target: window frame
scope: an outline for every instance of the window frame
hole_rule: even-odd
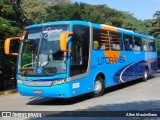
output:
[[[142,38],[142,47],[144,52],[150,52],[149,45],[150,43],[148,42],[150,42],[148,38]],[[147,50],[144,49],[144,41],[147,41],[147,47],[146,45],[147,49]]]
[[[150,52],[154,52],[156,51],[156,43],[154,39],[149,39],[149,50]],[[150,44],[151,46],[151,41],[153,41],[154,45],[153,47],[152,45],[153,49],[152,51],[151,51],[150,46],[151,48]]]
[[[108,33],[109,31],[105,30],[105,29],[99,29],[99,28],[95,28],[95,27],[93,27],[93,43],[92,44],[93,44],[93,47],[92,48],[93,50],[99,50],[99,51],[109,50],[109,49],[102,49],[101,47],[103,47],[104,44],[106,44],[107,42],[104,43],[102,43],[102,41],[105,41],[104,38],[107,38],[108,37],[109,38]],[[102,34],[96,35],[97,38],[99,37],[99,40],[94,40],[94,36],[95,34],[94,34],[94,30],[97,30],[98,32]],[[97,49],[95,49],[95,43],[94,42],[97,41],[98,44]],[[109,43],[110,42],[108,38],[108,45],[111,44]],[[107,32],[106,33],[101,33],[101,31]],[[103,39],[101,39],[102,35],[104,35],[103,37]],[[107,36],[104,36],[107,35]],[[109,45],[108,48],[109,48]],[[99,36],[97,37],[97,36]],[[97,33],[97,32],[96,32]],[[106,40],[107,41],[107,40]]]
[[[122,39],[123,39],[123,35],[122,34],[114,31],[109,31],[110,30],[100,29],[95,27],[93,27],[93,43],[92,44],[94,45],[92,47],[93,50],[98,50],[98,51],[110,51],[111,50],[111,51],[123,51],[124,45],[123,45],[123,40]],[[113,33],[116,34],[120,36],[120,39],[119,39],[119,49],[116,50],[116,49],[114,50],[114,49],[113,50],[111,46],[112,46],[112,42],[110,37],[111,37],[110,35],[111,35],[111,33]],[[106,37],[106,41],[108,40],[108,42],[102,43]],[[105,49],[101,48],[101,47],[103,47],[103,45],[105,45],[106,44],[106,46],[104,46]],[[99,40],[96,39],[99,37]],[[99,35],[95,35],[95,34],[99,34]],[[99,46],[95,46],[95,44]],[[98,31],[98,32],[95,32],[95,31]],[[94,37],[96,36],[97,38]],[[103,34],[102,32],[104,32]],[[101,33],[100,35],[99,33]],[[97,47],[96,49],[95,47]],[[94,33],[96,33],[94,34]],[[99,36],[97,37],[97,36]],[[105,36],[106,35],[106,36]],[[106,48],[105,48],[106,47]]]
[[[143,41],[141,37],[139,36],[133,36],[133,40],[134,42],[133,41],[134,47],[134,51],[140,51],[139,52],[143,51],[142,41]],[[140,47],[139,45],[140,49],[138,50],[136,49],[135,46],[135,41],[139,39],[139,41],[140,39]],[[137,38],[138,38],[138,39],[134,39]]]
[[[123,46],[124,48],[123,44],[123,40],[121,39],[123,39],[122,34],[118,33],[119,32],[110,31],[110,34],[109,35],[111,35],[111,33],[115,33],[115,34],[119,35],[119,40],[118,38],[119,42],[119,49],[115,49],[115,50],[111,48],[109,48],[113,51],[123,51]],[[110,40],[110,45],[113,45],[111,44],[112,42],[110,38]],[[110,37],[111,37],[112,36],[110,36]]]
[[[123,44],[124,48],[123,46],[124,51],[131,51],[135,51],[134,44],[134,40],[133,35],[127,34],[123,34]],[[129,36],[131,38],[132,42],[132,48],[130,48],[131,43],[130,45],[130,38],[129,40],[128,44],[129,42],[129,47],[128,45],[129,49],[128,50],[126,49],[125,44],[125,36]],[[131,49],[132,49],[133,50],[131,50]]]

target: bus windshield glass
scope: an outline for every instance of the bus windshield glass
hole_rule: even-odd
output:
[[[51,26],[38,27],[34,28],[26,29],[26,33],[21,44],[19,55],[18,68],[18,73],[26,76],[27,75],[50,75],[61,74],[66,73],[66,68],[67,64],[66,59],[67,57],[65,52],[61,52],[60,49],[60,34],[65,32],[69,31],[69,25],[53,25]]]

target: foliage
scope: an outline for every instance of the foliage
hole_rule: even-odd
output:
[[[11,70],[11,66],[14,66],[16,64],[16,60],[17,61],[15,56],[9,56],[4,54],[4,42],[6,38],[17,36],[20,36],[23,28],[24,22],[23,23],[23,18],[19,12],[17,11],[16,7],[15,7],[13,2],[8,0],[0,0],[0,32],[0,64],[1,62],[0,66],[1,70],[0,70],[3,74],[4,73],[6,74],[2,76],[0,76],[0,84],[3,84],[4,80],[8,79],[11,75],[13,73],[7,73],[4,71],[9,71]],[[14,50],[15,49],[19,48],[18,47],[17,43],[12,45],[14,46]]]
[[[150,33],[154,36],[155,36],[157,40],[158,54],[159,52],[158,56],[160,59],[160,11],[156,11],[154,15],[153,14],[154,19],[152,21],[152,29]]]
[[[32,23],[43,22],[40,20],[44,17],[46,17],[46,12],[45,7],[50,5],[59,4],[59,3],[62,4],[62,3],[65,4],[69,4],[70,2],[70,0],[21,0],[21,4],[20,6],[22,10],[27,17],[31,22]]]
[[[133,17],[133,15],[131,13],[127,12],[122,12],[124,13],[124,17],[125,19],[122,25],[122,28],[133,31],[138,33],[147,34],[145,35],[149,34],[152,28],[152,20],[146,20],[142,21],[137,19],[138,18]]]
[[[47,14],[45,18],[44,17],[44,21],[50,21],[67,20],[80,20],[89,21],[94,23],[98,23],[102,24],[107,23],[111,23],[112,25],[120,27],[122,25],[123,19],[121,16],[122,16],[122,12],[120,12],[116,10],[109,8],[105,5],[91,5],[82,3],[78,4],[79,3],[75,3],[73,4],[67,4],[69,5],[63,4],[57,4],[53,6],[50,6],[46,7],[46,12]]]
[[[154,18],[152,24],[153,29],[152,29],[151,33],[156,37],[160,35],[160,11],[156,11],[155,15],[154,13]]]
[[[4,52],[3,48],[4,40],[9,37],[14,36],[19,36],[21,32],[21,29],[17,26],[21,24],[21,22],[20,24],[17,17],[19,16],[16,16],[15,10],[14,10],[12,5],[11,2],[5,2],[1,0],[0,1],[0,26],[1,24],[0,31],[0,60],[5,62],[5,56],[3,50]],[[17,47],[16,45],[15,47]]]
[[[22,12],[23,11],[19,8],[20,4],[19,5],[20,0],[0,0],[0,26],[1,24],[0,31],[0,60],[5,63],[15,63],[16,59],[16,57],[11,57],[10,55],[11,60],[10,60],[6,62],[6,58],[9,56],[4,55],[4,49],[3,47],[5,39],[11,37],[17,36],[21,36],[22,31],[24,27],[28,24],[30,24],[29,20],[26,17]],[[13,45],[16,50],[18,48],[18,44],[16,43],[14,44]],[[14,60],[11,59],[13,58]]]

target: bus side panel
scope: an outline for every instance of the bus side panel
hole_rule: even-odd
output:
[[[107,58],[105,56],[102,50],[93,50],[92,53],[93,54],[91,68],[92,74],[95,74],[95,76],[91,78],[94,79],[95,79],[96,75],[101,72],[102,73],[105,75],[105,79],[106,87],[112,86],[133,80],[138,79],[143,77],[145,67],[147,66],[149,70],[149,73],[152,75],[156,73],[157,69],[156,64],[157,66],[156,57],[156,52],[151,52],[137,51],[139,52],[133,51],[120,51],[120,55],[118,60],[115,62],[109,62]]]
[[[145,68],[147,68],[149,70],[149,74],[151,75],[155,75],[155,74],[157,70],[157,62],[156,58],[157,54],[156,52],[143,52],[145,51],[137,52],[124,52],[126,51],[123,52],[121,53],[126,55],[126,64],[122,64],[124,65],[120,67],[122,68],[115,74],[114,79],[115,80],[118,82],[118,80],[121,82],[125,82],[133,80],[140,78],[142,78],[144,73]]]

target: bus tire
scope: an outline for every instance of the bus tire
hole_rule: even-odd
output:
[[[142,81],[145,82],[148,80],[149,76],[149,72],[147,68],[145,68],[143,75]]]
[[[94,84],[94,92],[93,92],[89,95],[92,97],[97,97],[103,95],[105,88],[104,81],[104,77],[101,76],[97,76],[95,81]]]

